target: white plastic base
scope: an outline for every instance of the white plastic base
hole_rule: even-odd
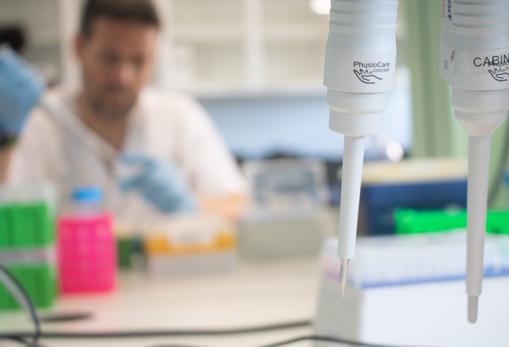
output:
[[[465,318],[467,311],[466,299],[464,295],[464,282],[460,281],[360,290],[348,287],[342,299],[338,293],[339,281],[327,278],[323,280],[315,325],[316,335],[329,335],[371,343],[406,346],[446,346],[453,347],[506,346],[509,340],[509,331],[505,317],[509,309],[509,302],[506,297],[509,286],[509,278],[485,279],[482,301],[479,307],[479,320],[475,325],[469,324]],[[336,347],[337,344],[317,342],[314,347]]]

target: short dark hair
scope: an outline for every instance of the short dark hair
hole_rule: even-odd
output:
[[[101,18],[105,18],[142,24],[159,29],[161,25],[160,19],[155,6],[151,0],[87,0],[84,5],[81,18],[80,34],[85,37],[90,37],[92,33],[92,27],[95,20]]]
[[[26,36],[23,27],[16,25],[14,26],[0,27],[0,48],[4,43],[10,47],[15,51],[20,54],[26,46]]]

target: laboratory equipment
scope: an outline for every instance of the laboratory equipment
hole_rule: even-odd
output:
[[[400,235],[389,235],[373,237],[363,237],[359,239],[357,253],[362,257],[352,265],[351,275],[348,282],[353,288],[377,288],[461,280],[465,278],[464,258],[466,254],[464,245],[466,238],[465,229],[460,229],[455,232],[440,234]],[[486,262],[484,268],[484,274],[488,277],[494,277],[509,276],[509,235],[490,235],[487,240]],[[322,256],[324,271],[329,274],[337,274],[337,267],[333,264],[338,259],[331,252],[337,244],[336,240],[328,239]]]
[[[441,72],[443,77],[452,87],[452,103],[455,109],[455,117],[469,134],[468,212],[467,265],[468,270],[466,290],[468,297],[468,320],[472,323],[476,322],[479,298],[482,288],[483,252],[486,221],[491,134],[506,119],[509,108],[509,2],[500,0],[450,0],[442,2]]]
[[[232,225],[216,217],[201,215],[190,216],[180,215],[162,221],[160,225],[152,227],[151,231],[143,236],[143,244],[147,262],[147,269],[151,275],[159,276],[188,275],[230,271],[236,268],[236,243],[235,232]]]
[[[247,180],[252,198],[251,207],[252,213],[261,215],[272,214],[284,214],[307,213],[323,206],[328,200],[325,171],[324,165],[316,160],[292,159],[275,159],[273,160],[260,160],[246,161],[243,165],[243,170]]]
[[[260,216],[248,215],[240,221],[238,234],[239,252],[242,257],[252,260],[271,260],[295,257],[314,256],[319,253],[321,243],[326,232],[332,224],[324,211],[317,211],[316,213],[303,215],[284,215]]]
[[[352,265],[349,287],[344,298],[338,297],[337,241],[330,239],[323,248],[323,260],[322,283],[315,323],[315,333],[319,335],[334,336],[370,342],[375,341],[381,345],[394,346],[444,346],[457,347],[506,346],[509,336],[506,322],[499,313],[509,310],[509,303],[506,299],[509,282],[509,237],[504,235],[487,237],[484,273],[487,278],[485,284],[490,293],[483,301],[483,312],[486,317],[474,325],[456,318],[465,312],[464,298],[458,294],[464,285],[465,272],[464,259],[466,255],[466,232],[444,234],[359,238],[356,261]],[[332,347],[332,344],[320,343],[317,347]]]
[[[90,187],[80,187],[75,190],[73,194],[74,209],[72,213],[60,216],[58,222],[58,254],[59,284],[61,293],[65,294],[80,293],[107,292],[115,288],[117,264],[115,242],[112,230],[112,216],[101,209],[102,194],[100,188]]]
[[[395,232],[394,211],[398,208],[410,208],[418,210],[433,210],[453,208],[462,209],[466,208],[467,166],[466,160],[460,159],[411,159],[395,163],[389,162],[371,162],[366,164],[364,168],[360,203],[359,234],[370,235],[391,234]]]
[[[248,182],[252,198],[251,205],[247,214],[240,220],[238,236],[240,253],[243,257],[254,260],[261,260],[314,255],[318,254],[327,226],[332,225],[325,210],[328,200],[326,185],[325,168],[321,162],[311,160],[285,159],[249,161],[244,163],[243,169]]]
[[[354,257],[363,161],[365,137],[377,133],[381,127],[383,114],[388,102],[388,94],[394,83],[396,63],[396,29],[398,0],[333,0],[332,5],[324,75],[324,83],[327,88],[327,99],[330,109],[330,128],[344,135],[344,145],[341,194],[339,221],[339,250],[341,269],[341,292],[343,293],[349,261]]]
[[[42,308],[50,307],[56,299],[56,265],[54,243],[55,237],[54,220],[55,222],[54,194],[51,187],[4,187],[0,189],[0,263],[21,283],[36,306]],[[0,286],[0,309],[14,309],[20,307],[13,296],[9,295],[7,288]]]

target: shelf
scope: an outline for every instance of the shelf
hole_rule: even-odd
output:
[[[33,35],[35,36],[50,31],[58,34],[59,27],[59,23],[56,15],[54,14],[58,13],[57,0],[0,0],[0,23],[4,25],[21,25],[25,27],[28,35]]]
[[[185,26],[191,24],[200,26],[202,28],[206,28],[225,24],[223,23],[241,24],[243,20],[243,1],[237,0],[192,0],[173,0],[171,3],[172,16],[174,21],[173,27],[177,28],[181,26]]]
[[[328,25],[322,26],[307,25],[303,26],[295,26],[279,25],[277,26],[273,26],[265,27],[263,31],[266,40],[279,41],[321,41],[325,42],[327,38],[328,30]]]
[[[325,39],[324,41],[308,42],[293,42],[289,41],[283,42],[268,42],[266,46],[265,57],[267,64],[265,77],[269,83],[274,83],[278,84],[285,81],[313,80],[322,79],[323,73],[325,49]]]
[[[300,81],[287,81],[283,83],[271,85],[255,88],[256,87],[224,85],[212,83],[199,83],[185,87],[185,88],[168,85],[160,85],[163,89],[174,90],[179,90],[193,95],[201,99],[209,99],[207,100],[220,99],[251,98],[306,97],[326,97],[326,90],[322,85],[322,80],[302,80]]]
[[[37,47],[60,46],[61,44],[61,39],[59,36],[58,31],[55,32],[51,31],[34,31],[28,33],[28,40],[30,45]]]
[[[261,97],[273,95],[318,95],[322,90],[323,58],[328,29],[328,16],[318,16],[311,11],[308,0],[157,0],[163,21],[168,23],[163,35],[166,40],[159,56],[156,69],[157,81],[166,87],[174,86],[208,97]],[[0,24],[17,23],[26,25],[30,43],[27,52],[33,63],[48,66],[54,61],[56,68],[47,68],[62,74],[64,82],[74,80],[77,67],[67,46],[61,41],[62,37],[71,38],[80,18],[76,13],[80,0],[0,0]]]
[[[194,42],[235,41],[239,41],[243,39],[244,35],[244,31],[242,27],[238,25],[233,25],[227,26],[227,25],[207,27],[199,26],[186,25],[184,26],[174,28],[173,33],[176,40],[185,40]]]
[[[272,25],[283,25],[291,27],[302,25],[321,25],[328,23],[328,16],[314,14],[310,7],[310,0],[257,0],[262,2],[262,16],[264,19],[264,24],[271,26]]]

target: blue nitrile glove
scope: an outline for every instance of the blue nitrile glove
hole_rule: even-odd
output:
[[[139,193],[150,203],[163,212],[168,213],[189,213],[197,211],[197,205],[195,200],[193,194],[177,170],[171,163],[158,160],[145,155],[137,154],[125,154],[120,157],[122,163],[137,168],[137,172],[132,176],[122,180],[119,185],[123,191],[135,191]]]
[[[43,81],[32,69],[27,62],[26,62],[9,48],[5,47],[0,47],[0,131],[5,132],[11,135],[19,135],[31,111],[38,102],[44,89],[44,85]]]

